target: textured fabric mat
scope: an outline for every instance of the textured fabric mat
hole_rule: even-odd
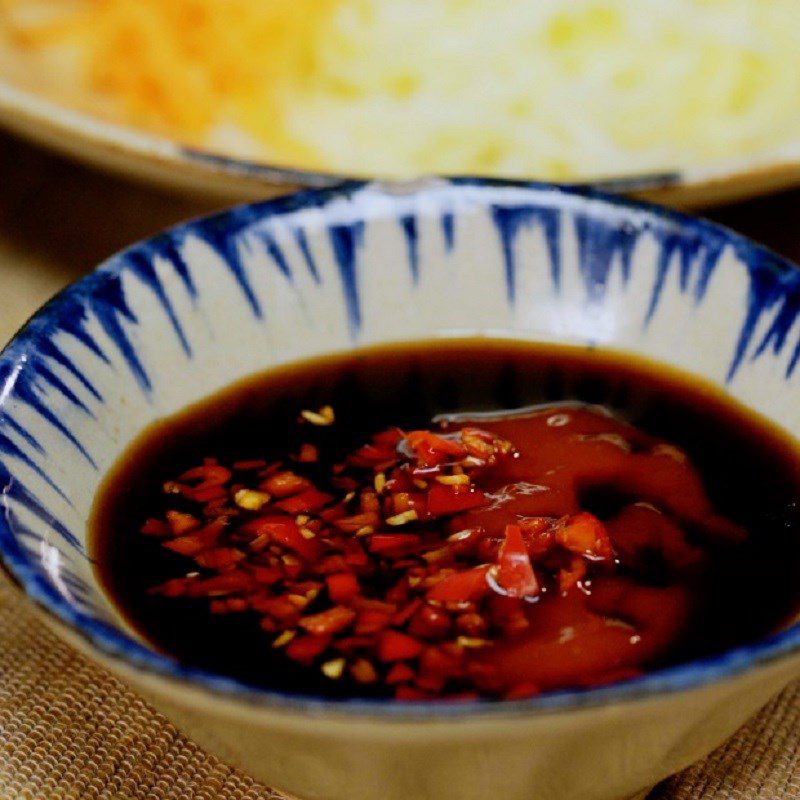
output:
[[[114,678],[64,645],[31,613],[5,579],[0,577],[0,800],[279,800],[281,795],[258,784],[206,754]],[[792,685],[709,759],[657,787],[650,800],[786,800],[800,798],[800,684]]]

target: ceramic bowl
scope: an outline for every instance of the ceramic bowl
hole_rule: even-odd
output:
[[[126,446],[147,424],[249,373],[299,358],[396,340],[476,335],[613,347],[671,364],[711,380],[794,435],[800,435],[800,272],[780,258],[720,227],[655,208],[545,185],[432,180],[415,185],[353,184],[243,207],[179,226],[120,253],[55,298],[36,314],[0,357],[0,468],[3,490],[0,547],[6,568],[57,631],[87,655],[130,683],[196,741],[243,771],[299,797],[350,800],[502,797],[506,800],[617,800],[638,796],[662,778],[696,760],[725,739],[800,670],[800,625],[720,655],[602,688],[551,693],[527,701],[428,704],[322,700],[253,689],[156,654],[132,633],[99,587],[86,546],[86,521],[98,483]]]

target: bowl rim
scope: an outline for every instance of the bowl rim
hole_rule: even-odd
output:
[[[294,167],[181,143],[178,139],[155,133],[61,104],[55,99],[0,77],[0,125],[68,156],[151,184],[185,192],[190,191],[238,202],[257,201],[277,193],[332,187],[343,181],[415,180],[412,176],[401,178],[368,174],[344,173],[331,169]],[[565,181],[563,185],[594,188],[603,191],[623,194],[685,209],[712,206],[800,186],[800,138],[774,147],[711,162]],[[510,182],[548,182],[531,177],[497,178]],[[440,177],[454,177],[451,172]]]
[[[51,97],[0,78],[0,122],[13,128],[13,117],[20,116],[27,122],[50,128],[57,133],[76,136],[85,142],[119,151],[127,150],[142,157],[185,165],[206,175],[221,173],[227,178],[244,180],[253,185],[272,185],[303,190],[332,188],[343,182],[366,182],[383,180],[380,176],[342,172],[332,169],[298,167],[232,155],[209,148],[184,144],[178,139],[155,133],[61,104]],[[721,162],[717,165],[647,170],[637,172],[614,174],[594,179],[576,179],[563,184],[578,187],[591,187],[611,193],[640,193],[692,189],[723,178],[748,175],[754,170],[786,163],[786,157],[766,151]],[[484,179],[512,182],[535,182],[533,178],[486,178]],[[410,176],[406,178],[386,178],[399,181],[415,179]],[[800,164],[800,151],[792,160]]]
[[[17,542],[5,514],[0,514],[0,567],[34,604],[66,627],[103,659],[153,678],[174,681],[214,699],[298,714],[356,716],[403,720],[462,719],[468,717],[515,717],[570,711],[635,701],[691,690],[730,679],[800,653],[800,619],[779,632],[713,655],[649,672],[640,677],[597,687],[551,691],[525,700],[501,701],[484,699],[457,703],[446,701],[402,702],[380,699],[331,699],[258,687],[174,660],[118,629],[76,609],[36,570]],[[98,283],[126,268],[124,256],[167,234],[184,234],[211,224],[218,229],[244,214],[252,222],[307,208],[325,209],[326,203],[366,190],[381,192],[381,198],[400,198],[434,189],[487,191],[506,188],[532,192],[532,199],[550,197],[557,209],[573,204],[636,215],[658,225],[668,224],[703,235],[713,234],[777,273],[795,273],[799,267],[771,250],[722,225],[653,204],[608,194],[591,187],[577,187],[539,182],[463,177],[447,179],[433,178],[410,182],[348,181],[329,188],[309,190],[255,203],[246,203],[180,223],[114,253],[85,276],[65,287],[32,315],[0,353],[0,366],[19,366],[20,358],[35,347],[43,329],[57,329],[62,306],[87,293]],[[0,411],[8,394],[0,390]]]

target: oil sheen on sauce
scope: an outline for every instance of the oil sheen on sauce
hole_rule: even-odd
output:
[[[400,344],[294,364],[247,379],[147,429],[123,455],[98,494],[91,522],[92,548],[102,583],[130,624],[156,648],[184,662],[261,687],[323,696],[382,696],[403,699],[527,696],[541,691],[613,681],[716,652],[759,638],[786,623],[798,609],[800,459],[796,442],[710,385],[670,369],[614,352],[476,339]],[[228,539],[192,559],[163,545],[173,535],[142,535],[147,519],[159,533],[167,512],[199,520],[226,505],[234,510],[218,525]],[[273,498],[257,511],[237,507],[233,499],[243,485],[266,497],[278,463],[316,491],[321,507],[291,517],[294,500]],[[163,488],[209,457],[221,465],[245,464],[205,506]],[[491,442],[510,443],[514,451],[482,463],[466,452],[425,459],[418,448],[426,430],[460,446],[474,429]],[[258,531],[311,524],[307,562],[274,539],[267,550],[257,550]],[[400,462],[342,468],[348,458],[385,431]],[[381,508],[374,524],[346,533],[317,515],[358,520],[360,495]],[[468,597],[433,587],[459,571],[480,578],[477,593]],[[246,589],[201,595],[202,581],[246,574]],[[588,519],[606,537],[611,549],[581,549]],[[336,416],[333,424],[310,424],[298,414],[329,406]],[[271,614],[293,592],[299,610]],[[294,569],[288,590],[275,576],[283,568]],[[483,498],[475,504],[459,500],[469,488]],[[513,551],[518,529],[526,551]],[[172,580],[175,592],[152,591]],[[408,520],[395,512],[417,508]],[[316,456],[298,462],[300,451]]]

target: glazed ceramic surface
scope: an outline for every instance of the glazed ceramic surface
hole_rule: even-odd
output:
[[[238,201],[268,198],[303,188],[322,188],[336,186],[343,176],[323,172],[288,168],[184,146],[180,143],[59,106],[39,94],[0,80],[0,125],[69,156],[130,177],[170,189]],[[680,208],[703,207],[776,191],[800,184],[800,145],[794,143],[777,152],[738,159],[712,167],[643,175],[623,175],[616,179],[594,182],[598,188],[644,198]]]
[[[340,800],[502,796],[506,800],[619,800],[636,794],[715,747],[800,670],[800,625],[728,653],[605,688],[557,693],[509,703],[415,704],[323,700],[252,690],[157,654],[130,632],[98,585],[87,550],[86,522],[98,483],[129,442],[149,423],[249,373],[304,357],[397,340],[475,335],[614,347],[683,368],[723,386],[734,396],[800,437],[800,272],[779,258],[719,226],[603,196],[540,185],[434,180],[414,185],[353,184],[249,206],[180,226],[120,253],[43,307],[0,356],[0,474],[3,487],[0,552],[9,571],[56,629],[83,651],[133,684],[198,742],[255,776],[301,797]]]

